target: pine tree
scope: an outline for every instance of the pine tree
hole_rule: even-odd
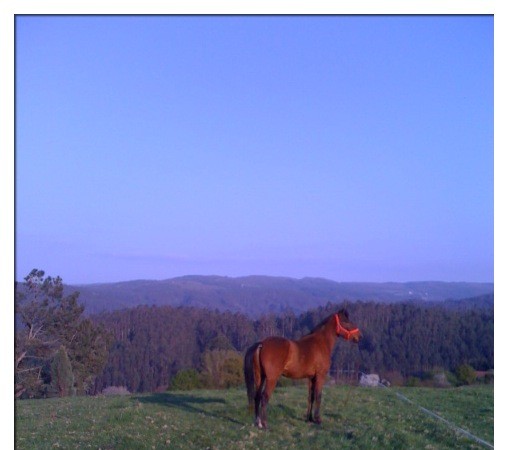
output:
[[[80,394],[85,393],[93,384],[95,377],[102,372],[107,360],[109,341],[108,335],[102,327],[95,326],[90,320],[83,318],[84,306],[78,302],[79,292],[75,292],[69,295],[64,295],[64,286],[61,278],[45,277],[44,271],[33,269],[25,279],[25,283],[16,285],[15,385],[15,397],[39,397],[44,395],[44,389],[51,383],[49,379],[52,360],[60,350],[60,346],[64,346]]]
[[[74,377],[71,364],[65,347],[61,345],[51,364],[51,391],[62,397],[73,395],[75,394],[74,381]]]

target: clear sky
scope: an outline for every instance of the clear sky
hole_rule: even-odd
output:
[[[304,276],[322,277],[340,281],[494,281],[494,125],[493,16],[18,16],[16,22],[16,278],[20,280],[34,267],[74,284],[137,279],[163,279],[186,274]]]

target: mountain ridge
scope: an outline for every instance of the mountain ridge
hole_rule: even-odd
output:
[[[187,275],[163,280],[134,280],[121,282],[67,285],[66,291],[80,291],[79,299],[84,305],[88,314],[147,305],[191,306],[223,311],[239,312],[251,316],[259,316],[266,313],[278,313],[290,310],[296,314],[330,302],[359,301],[374,301],[382,303],[391,303],[405,301],[443,302],[472,298],[494,293],[494,283],[468,282],[422,281],[400,282],[339,282],[322,278],[307,277],[297,278],[256,275],[240,277],[233,277],[210,275]]]

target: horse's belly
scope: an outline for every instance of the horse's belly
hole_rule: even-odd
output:
[[[284,376],[288,378],[296,379],[300,379],[312,377],[313,375],[308,373],[308,371],[304,371],[298,370],[300,371],[292,370],[284,370],[282,374]]]
[[[316,373],[316,369],[314,364],[307,358],[303,355],[296,352],[287,360],[283,370],[282,375],[283,375],[289,378],[293,378],[297,379],[302,378],[308,378],[314,376]]]

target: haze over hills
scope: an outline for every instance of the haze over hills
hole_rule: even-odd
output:
[[[86,307],[86,312],[90,314],[142,305],[154,305],[189,306],[243,313],[252,317],[258,316],[264,313],[277,313],[290,310],[297,313],[326,304],[347,301],[372,301],[389,303],[402,301],[447,302],[494,294],[494,283],[450,282],[427,281],[423,282],[388,282],[384,283],[366,282],[339,282],[318,278],[304,278],[300,279],[264,276],[231,277],[215,276],[185,276],[163,280],[139,280],[123,282],[67,286],[68,291],[80,291],[79,299]]]

